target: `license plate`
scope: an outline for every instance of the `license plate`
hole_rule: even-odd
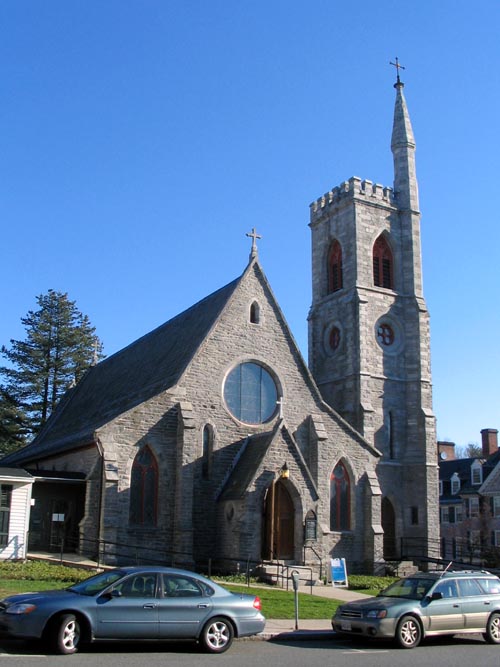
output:
[[[342,621],[341,624],[341,629],[347,631],[351,631],[352,627],[351,626],[351,622],[347,621]]]

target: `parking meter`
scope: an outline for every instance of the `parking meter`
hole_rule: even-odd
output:
[[[295,570],[291,572],[292,582],[294,591],[298,591],[299,585],[299,572]]]

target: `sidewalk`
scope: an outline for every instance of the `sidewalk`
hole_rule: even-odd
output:
[[[264,631],[257,636],[264,640],[277,639],[275,638],[299,641],[309,640],[327,637],[332,638],[336,636],[331,627],[331,618],[321,619],[300,619],[300,606],[299,609],[298,629],[295,628],[295,619],[267,619]],[[312,590],[314,595],[327,598],[334,600],[347,601],[365,598],[369,596],[342,588],[330,586],[314,586]],[[299,586],[299,593],[311,594],[311,587]]]

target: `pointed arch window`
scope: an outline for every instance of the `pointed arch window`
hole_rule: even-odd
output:
[[[343,288],[342,257],[342,250],[340,244],[336,239],[331,243],[328,255],[328,293],[332,293]]]
[[[158,471],[156,459],[148,446],[145,446],[139,451],[134,460],[131,474],[130,497],[130,524],[138,526],[151,527],[156,526],[157,520]]]
[[[350,482],[347,470],[343,463],[339,462],[331,473],[330,480],[330,530],[337,531],[350,530],[350,499],[351,495],[350,486]]]
[[[260,322],[260,307],[257,301],[255,301],[251,304],[250,309],[250,322],[254,324],[259,324]]]
[[[375,286],[389,289],[393,289],[393,259],[392,252],[386,238],[382,235],[376,239],[373,249],[373,280]]]
[[[206,424],[203,429],[202,444],[202,478],[206,480],[210,479],[211,474],[212,460],[214,437],[214,432],[213,428],[210,424]]]

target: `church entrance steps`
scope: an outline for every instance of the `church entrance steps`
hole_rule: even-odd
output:
[[[298,573],[300,586],[305,586],[324,585],[320,578],[320,567],[297,565],[290,562],[264,561],[256,570],[256,574],[262,582],[288,589],[292,588],[292,573]]]

